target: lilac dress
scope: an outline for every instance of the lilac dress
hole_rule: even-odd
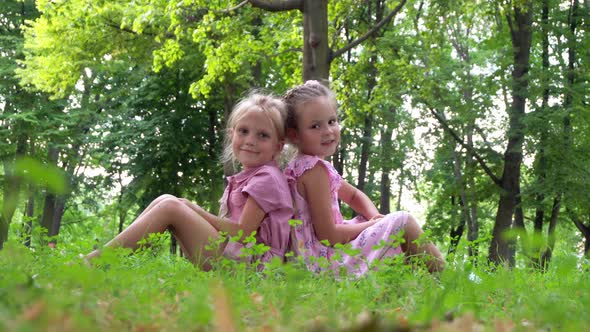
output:
[[[271,248],[260,257],[260,261],[264,263],[269,261],[274,257],[283,258],[289,246],[290,236],[290,228],[289,221],[292,217],[293,209],[290,191],[285,177],[274,161],[256,168],[246,170],[227,178],[228,184],[220,201],[221,215],[228,217],[231,221],[238,223],[248,197],[252,197],[266,214],[257,231],[256,241]],[[254,257],[239,257],[244,244],[236,242],[229,242],[224,249],[224,256],[238,260],[252,261]]]
[[[408,214],[404,212],[396,212],[388,215],[381,219],[377,223],[361,232],[356,238],[350,241],[352,248],[360,250],[360,255],[351,256],[344,254],[335,256],[336,250],[332,247],[320,243],[315,233],[309,209],[308,203],[299,193],[297,189],[297,179],[307,171],[313,168],[317,163],[321,163],[327,170],[329,177],[332,206],[331,206],[335,224],[367,222],[365,218],[360,216],[352,220],[343,220],[338,203],[338,192],[343,180],[331,164],[315,156],[305,155],[299,155],[290,162],[284,171],[293,197],[295,210],[293,219],[301,220],[302,224],[295,227],[294,234],[294,251],[299,255],[303,256],[308,268],[313,271],[319,272],[323,269],[310,257],[325,257],[329,263],[330,268],[337,272],[342,268],[358,277],[365,274],[377,260],[398,255],[402,252],[400,246],[395,246],[393,239],[407,223]]]

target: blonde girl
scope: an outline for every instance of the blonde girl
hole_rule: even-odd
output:
[[[179,242],[186,257],[198,266],[206,270],[210,269],[209,258],[222,255],[235,259],[239,258],[243,244],[231,242],[216,250],[206,250],[205,247],[210,241],[218,238],[221,231],[232,237],[242,232],[244,237],[256,230],[256,241],[271,248],[260,258],[263,263],[274,257],[283,259],[289,243],[290,226],[288,222],[292,215],[292,201],[286,180],[275,161],[281,152],[284,145],[286,109],[284,103],[280,99],[267,95],[253,94],[236,105],[227,122],[226,143],[223,157],[227,161],[235,161],[241,165],[243,171],[227,178],[228,184],[221,199],[221,211],[220,216],[210,213],[192,202],[169,195],[163,195],[154,200],[134,222],[105,246],[110,247],[122,246],[136,250],[139,241],[152,233],[160,233],[169,228]],[[101,253],[99,249],[86,256],[89,260]]]

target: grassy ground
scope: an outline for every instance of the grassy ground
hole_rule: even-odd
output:
[[[34,251],[10,242],[0,253],[0,331],[58,330],[63,331],[150,331],[155,330],[178,331],[226,331],[232,329],[248,331],[386,331],[395,330],[476,331],[480,330],[569,331],[590,331],[590,276],[580,266],[579,258],[563,255],[555,257],[550,270],[544,274],[526,269],[498,270],[490,272],[466,262],[450,263],[445,271],[436,277],[402,264],[395,264],[358,280],[336,280],[328,276],[314,275],[295,265],[273,264],[263,272],[252,272],[244,266],[223,262],[212,272],[201,272],[185,260],[150,250],[131,256],[119,251],[104,253],[97,267],[86,267],[76,255],[83,250],[74,244]]]

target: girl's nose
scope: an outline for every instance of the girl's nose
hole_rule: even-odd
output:
[[[255,141],[255,139],[254,135],[248,135],[245,139],[245,143],[249,145],[254,145]]]

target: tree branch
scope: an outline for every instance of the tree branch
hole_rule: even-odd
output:
[[[215,11],[215,13],[220,14],[228,14],[239,9],[247,4],[248,4],[249,0],[245,0],[233,7],[228,8],[224,10],[221,10]]]
[[[297,10],[303,10],[303,0],[287,0],[283,1],[277,0],[247,0],[252,6],[258,8],[273,12],[282,11]]]
[[[581,233],[586,237],[590,237],[590,227],[587,226],[582,223],[578,218],[573,211],[568,208],[566,208],[566,212],[567,211],[570,218]]]
[[[330,61],[340,56],[349,50],[355,47],[370,37],[381,29],[385,25],[391,21],[402,8],[405,4],[407,0],[401,0],[399,4],[393,9],[391,13],[378,23],[366,33],[362,36],[358,38],[342,48],[338,50],[333,52],[330,57]]]
[[[348,12],[346,17],[343,21],[342,25],[340,25],[337,29],[336,33],[333,36],[331,44],[333,47],[336,43],[336,40],[342,31],[346,26],[346,23],[350,17],[353,11],[352,10]]]
[[[434,108],[428,106],[428,109],[434,116],[448,133],[470,154],[476,159],[486,174],[491,178],[494,183],[500,187],[502,187],[502,182],[492,171],[487,165],[483,159],[472,146],[464,142],[462,138],[453,130],[443,116],[438,113]]]

